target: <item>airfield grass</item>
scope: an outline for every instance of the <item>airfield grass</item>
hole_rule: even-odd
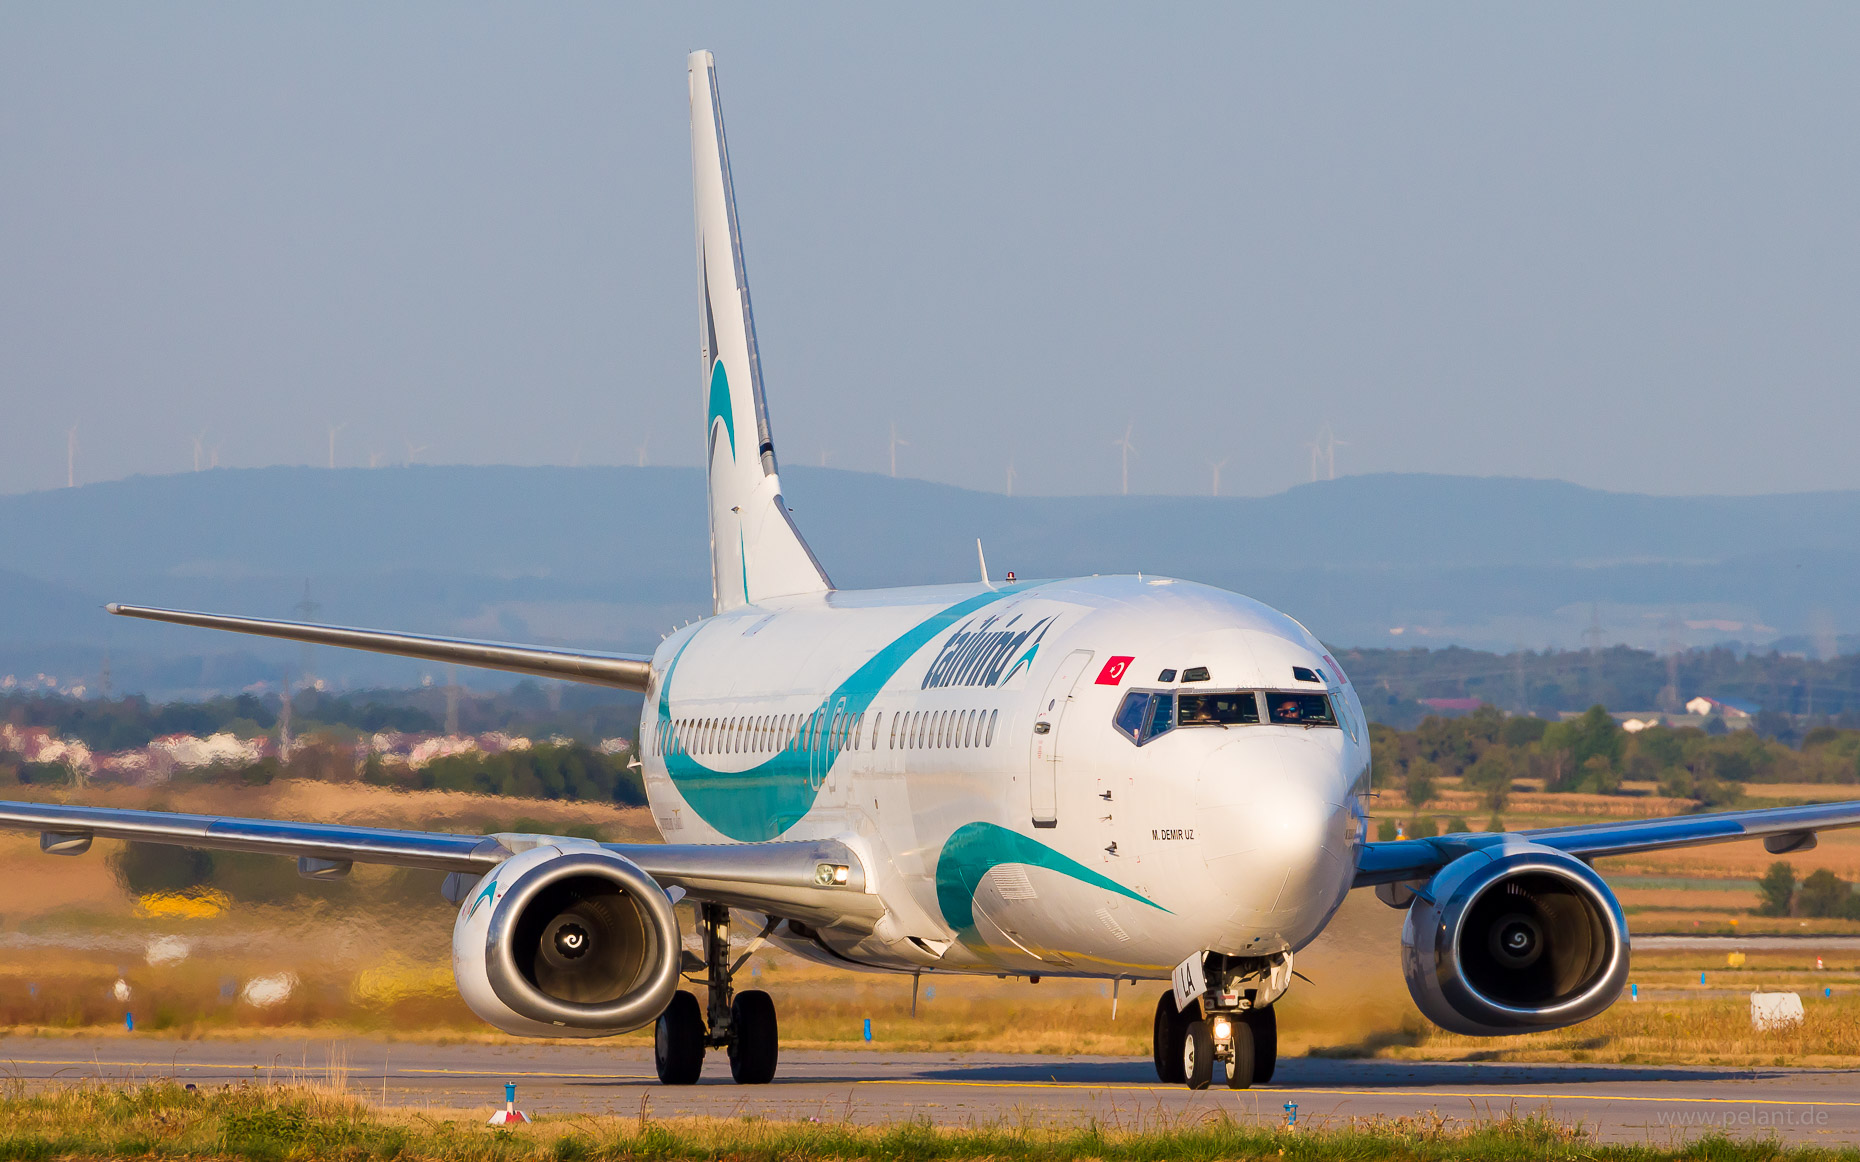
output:
[[[858,1160],[1039,1162],[1252,1159],[1334,1159],[1432,1162],[1586,1159],[1655,1162],[1670,1159],[1767,1162],[1860,1159],[1860,1150],[1799,1147],[1772,1138],[1736,1139],[1717,1135],[1664,1145],[1597,1143],[1583,1126],[1517,1110],[1470,1122],[1440,1117],[1356,1120],[1298,1130],[1237,1119],[1228,1113],[1152,1119],[1150,1124],[1055,1129],[1005,1123],[940,1129],[918,1120],[883,1127],[753,1119],[653,1119],[646,1110],[636,1117],[543,1117],[526,1126],[493,1129],[483,1125],[484,1111],[385,1109],[371,1106],[334,1085],[233,1085],[190,1092],[169,1081],[132,1086],[73,1085],[29,1093],[17,1087],[0,1098],[0,1159],[323,1159],[487,1162],[594,1159]]]

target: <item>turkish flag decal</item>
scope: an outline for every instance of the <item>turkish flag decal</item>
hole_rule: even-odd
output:
[[[1114,656],[1108,660],[1096,679],[1095,685],[1117,685],[1121,683],[1128,667],[1135,658],[1132,656]]]

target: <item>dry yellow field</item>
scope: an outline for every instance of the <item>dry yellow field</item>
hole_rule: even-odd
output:
[[[279,860],[290,896],[268,904],[236,900],[215,916],[150,915],[113,880],[107,842],[82,858],[45,857],[31,835],[0,835],[0,865],[10,889],[0,911],[0,1024],[16,1032],[111,1032],[124,1036],[237,1037],[260,1031],[502,1041],[464,1009],[452,989],[447,960],[453,911],[437,894],[438,875],[362,867],[341,885],[308,884]],[[1280,1006],[1284,1052],[1484,1058],[1769,1061],[1781,1057],[1860,1063],[1860,956],[1828,956],[1826,970],[1784,954],[1754,954],[1735,971],[1710,952],[1641,954],[1634,972],[1643,997],[1574,1030],[1500,1042],[1455,1038],[1430,1030],[1408,1000],[1396,958],[1402,915],[1359,891],[1298,963],[1305,976]],[[914,1018],[909,978],[837,971],[766,951],[751,961],[751,983],[776,995],[786,1043],[796,1047],[859,1047],[865,1018],[873,1021],[874,1048],[1147,1054],[1151,1012],[1161,984],[1123,985],[1115,1020],[1109,982],[926,976]],[[596,826],[609,838],[649,838],[652,826],[645,810],[283,782],[263,789],[92,790],[87,802],[440,829]],[[1637,931],[1722,931],[1803,930],[1795,920],[1762,921],[1747,914],[1755,899],[1747,883],[1719,889],[1712,880],[1753,879],[1773,860],[1758,844],[1736,844],[1639,859],[1607,873],[1691,877],[1684,886],[1624,884],[1621,895]],[[1799,990],[1810,1002],[1810,1022],[1794,1034],[1752,1037],[1738,999],[1755,987]],[[1834,833],[1796,866],[1860,866],[1860,834]],[[1855,925],[1815,920],[1825,930],[1850,931]]]

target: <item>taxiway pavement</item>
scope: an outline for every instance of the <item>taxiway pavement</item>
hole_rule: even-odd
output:
[[[353,1093],[390,1104],[484,1110],[501,1106],[504,1082],[517,1082],[520,1107],[533,1114],[697,1115],[881,1123],[920,1117],[942,1124],[1077,1124],[1092,1119],[1107,1127],[1176,1126],[1219,1111],[1269,1124],[1284,1124],[1286,1103],[1295,1102],[1301,1128],[1353,1119],[1441,1114],[1458,1120],[1541,1111],[1588,1126],[1603,1139],[1665,1143],[1714,1131],[1814,1143],[1860,1143],[1860,1070],[1419,1062],[1293,1058],[1282,1060],[1274,1084],[1235,1092],[1217,1085],[1200,1093],[1158,1083],[1149,1059],[784,1050],[777,1081],[765,1087],[732,1085],[724,1055],[712,1052],[699,1086],[672,1089],[655,1083],[649,1051],[636,1046],[428,1044],[369,1040],[180,1041],[126,1036],[108,1038],[0,1038],[0,1067],[29,1086],[59,1080],[132,1081],[166,1077],[206,1085],[242,1080],[323,1080],[337,1072]]]

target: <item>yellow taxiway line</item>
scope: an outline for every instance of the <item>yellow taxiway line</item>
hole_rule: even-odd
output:
[[[1255,1090],[1227,1090],[1222,1086],[1210,1086],[1208,1093],[1226,1092],[1236,1095],[1298,1095],[1522,1101],[1576,1101],[1715,1104],[1860,1108],[1860,1101],[1842,1101],[1748,1097],[1673,1096],[1546,1092],[1452,1091],[1425,1089],[1353,1089],[1277,1087]],[[1180,1086],[1154,1084],[1005,1081],[999,1082],[897,1078],[853,1080],[850,1084],[858,1086],[878,1085],[967,1088],[1142,1092],[1180,1092]],[[82,1068],[197,1069],[225,1071],[298,1069],[305,1072],[329,1073],[329,1067],[263,1063],[242,1064],[168,1061],[109,1061],[74,1059],[47,1060],[11,1058],[5,1064]],[[652,1075],[543,1071],[446,1069],[390,1066],[389,1073],[429,1076],[555,1078],[582,1080],[655,1080]],[[350,1075],[367,1075],[366,1068],[350,1068]],[[837,1084],[832,1079],[822,1079],[816,1084]]]

